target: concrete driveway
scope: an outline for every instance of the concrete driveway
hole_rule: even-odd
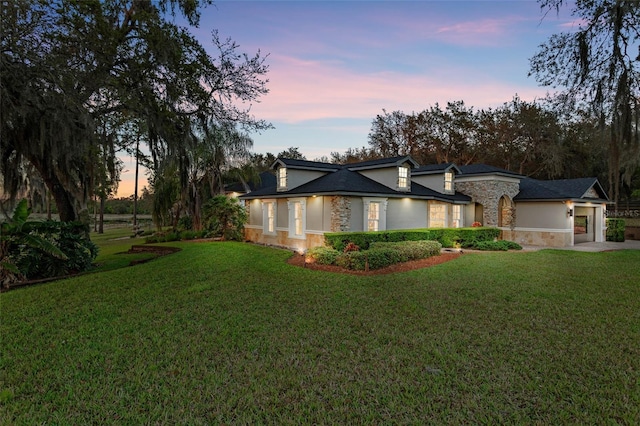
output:
[[[640,250],[640,240],[628,240],[624,242],[592,242],[575,244],[573,247],[555,248],[552,249],[564,250],[568,250],[588,252],[598,252],[616,250],[623,250],[627,249]],[[538,247],[528,246],[523,248],[526,250],[531,250],[533,251],[543,249],[546,247]]]

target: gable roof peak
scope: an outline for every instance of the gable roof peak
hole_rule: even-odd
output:
[[[381,168],[396,166],[399,166],[408,162],[413,169],[420,165],[409,155],[403,155],[405,156],[400,156],[383,158],[355,163],[347,164],[344,167],[354,171]]]
[[[283,166],[287,168],[294,169],[308,170],[327,171],[338,171],[341,167],[340,165],[328,163],[296,159],[284,158],[278,157],[270,168],[275,169],[279,166]]]

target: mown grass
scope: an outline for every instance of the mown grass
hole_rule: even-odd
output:
[[[120,227],[106,230],[103,234],[95,233],[91,232],[91,239],[99,248],[99,252],[94,262],[96,266],[89,272],[102,272],[122,268],[127,266],[133,261],[151,259],[156,256],[151,253],[138,253],[132,254],[126,253],[133,245],[145,243],[145,237],[137,237],[131,238],[133,233],[130,227]]]
[[[531,253],[472,253],[440,266],[399,274],[359,277],[296,268],[285,263],[290,252],[238,243],[173,243],[184,250],[142,265],[99,273],[1,294],[0,420],[4,424],[250,424],[370,423],[451,424],[638,424],[640,413],[640,251],[589,253],[549,250]]]

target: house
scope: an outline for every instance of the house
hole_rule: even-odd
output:
[[[502,238],[526,245],[564,247],[587,241],[604,241],[607,195],[595,178],[544,181],[532,179],[503,169],[481,164],[458,166],[452,163],[421,166],[408,155],[343,165],[279,158],[274,162],[275,182],[240,196],[248,212],[248,222],[245,228],[246,239],[255,242],[286,247],[301,251],[324,244],[324,233],[344,231],[368,231],[471,226],[474,222],[502,229]]]
[[[275,185],[276,181],[274,174],[268,171],[264,171],[259,174],[257,180],[235,182],[224,186],[225,195],[230,197],[237,198],[241,195],[267,187]]]

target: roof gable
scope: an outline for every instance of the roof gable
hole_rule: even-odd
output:
[[[380,159],[372,160],[356,163],[347,164],[344,166],[350,170],[354,171],[374,169],[382,168],[393,167],[399,166],[406,163],[410,164],[413,169],[420,165],[410,156],[399,156],[397,157],[386,158]]]
[[[589,178],[565,179],[544,181],[530,178],[525,178],[520,181],[520,191],[514,200],[564,200],[568,199],[579,200],[609,200],[606,194],[596,177]]]
[[[293,169],[306,170],[321,171],[330,172],[339,170],[342,166],[335,164],[303,160],[283,158],[279,158],[272,164],[271,168],[274,169],[279,166],[283,166],[287,168]]]
[[[423,175],[434,174],[438,174],[447,172],[452,171],[456,174],[462,174],[461,169],[453,163],[443,163],[439,164],[421,166],[413,170],[412,173],[414,176]]]

